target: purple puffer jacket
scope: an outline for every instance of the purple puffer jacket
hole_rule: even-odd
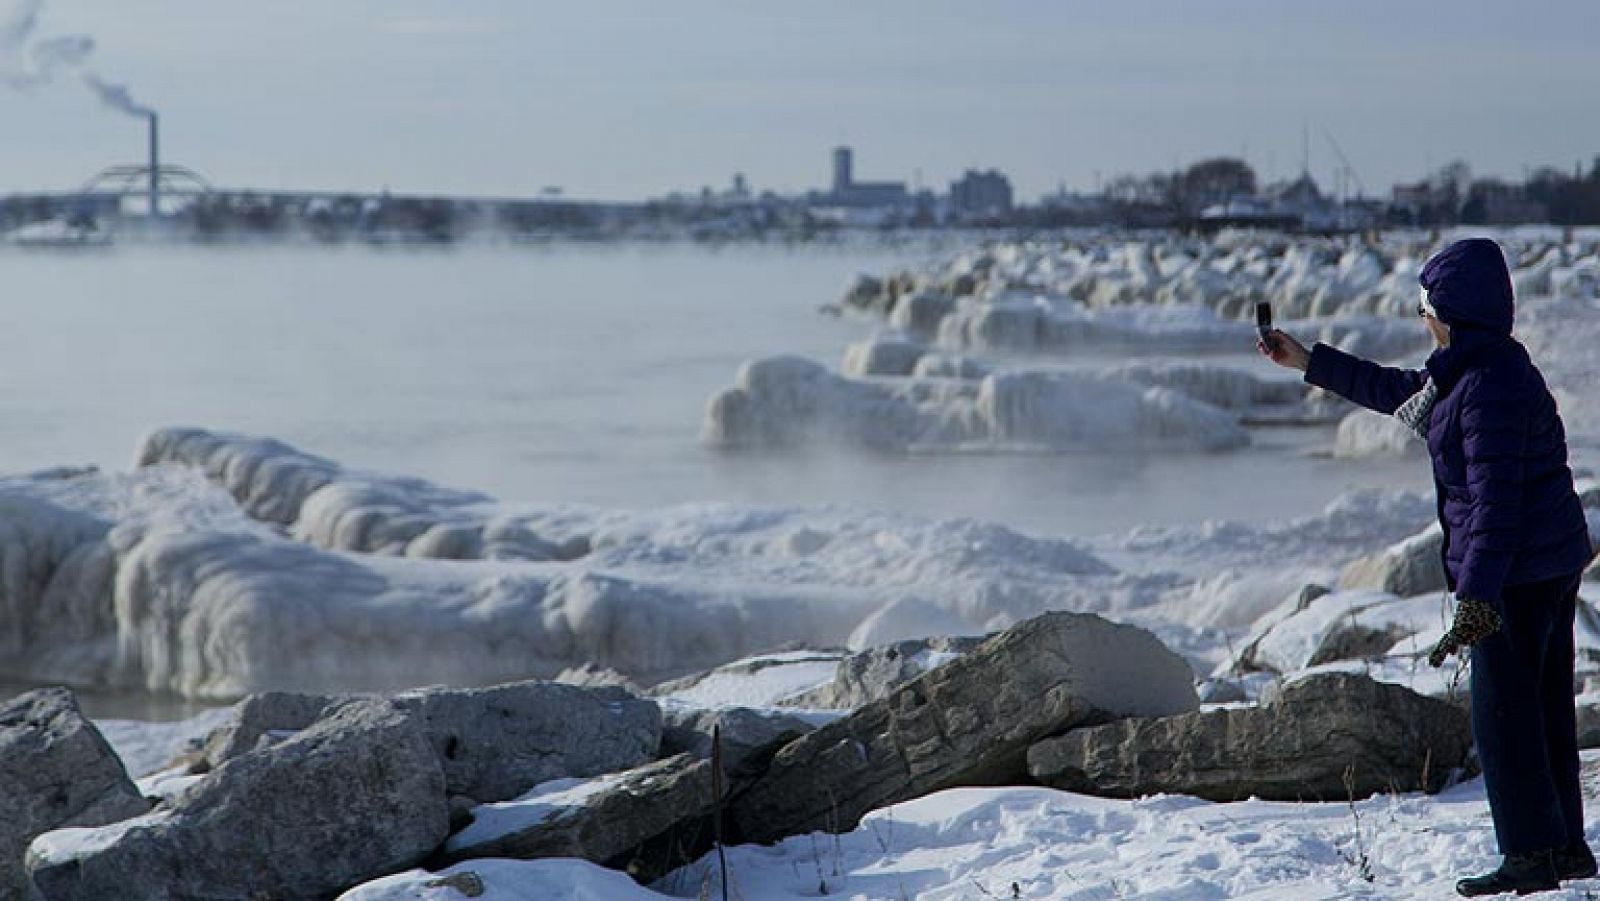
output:
[[[1441,320],[1451,326],[1451,346],[1432,353],[1422,371],[1383,367],[1319,343],[1313,348],[1305,380],[1382,414],[1390,414],[1432,378],[1440,391],[1428,421],[1427,444],[1435,481],[1439,517],[1445,536],[1443,556],[1449,587],[1460,597],[1499,602],[1503,587],[1574,574],[1582,570],[1594,554],[1568,465],[1564,429],[1553,398],[1522,345],[1511,337],[1512,299],[1508,274],[1498,245],[1480,238],[1453,244],[1427,264],[1421,280]]]

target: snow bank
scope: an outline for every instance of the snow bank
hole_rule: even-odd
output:
[[[1001,370],[978,381],[938,379],[858,380],[833,374],[820,365],[793,356],[751,361],[740,368],[734,387],[718,394],[709,403],[702,436],[709,445],[724,448],[789,448],[814,444],[892,451],[1057,450],[1103,446],[1207,450],[1230,450],[1248,444],[1248,437],[1231,413],[1160,386],[1144,387],[1110,374],[1065,371]]]
[[[730,896],[775,901],[826,896],[954,901],[973,897],[1070,899],[1076,901],[1129,897],[1160,899],[1198,898],[1277,899],[1374,896],[1397,899],[1431,899],[1452,896],[1455,879],[1498,864],[1482,781],[1477,778],[1434,795],[1378,795],[1349,803],[1219,802],[1161,795],[1129,801],[1104,799],[1039,788],[964,788],[948,790],[868,814],[859,827],[836,837],[819,833],[787,839],[773,846],[735,846],[726,851]],[[633,901],[720,896],[722,872],[714,852],[646,888],[580,860],[468,861],[435,874],[416,870],[369,883],[342,896],[351,901],[460,897],[444,885],[471,872],[483,886],[486,901],[532,898]],[[1590,780],[1600,762],[1596,752],[1583,752],[1585,779]],[[1572,892],[1594,891],[1600,880],[1565,885]],[[1590,827],[1588,841],[1600,840],[1600,827]]]

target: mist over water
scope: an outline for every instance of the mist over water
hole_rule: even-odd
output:
[[[636,507],[702,501],[795,504],[840,503],[938,516],[975,516],[1046,534],[1085,534],[1214,518],[1260,520],[1310,514],[1347,487],[1427,486],[1425,466],[1415,461],[1346,462],[1305,458],[1303,451],[1329,440],[1328,430],[1259,431],[1253,448],[1225,455],[1149,455],[1117,449],[1063,456],[882,456],[836,453],[740,457],[706,450],[698,438],[706,401],[746,359],[790,352],[835,365],[847,344],[869,333],[870,323],[818,315],[856,271],[881,272],[916,261],[923,251],[858,248],[555,247],[547,249],[464,248],[434,252],[304,248],[188,248],[127,246],[101,253],[0,253],[0,471],[15,472],[71,464],[127,469],[140,436],[156,426],[184,424],[270,435],[348,465],[414,475],[512,500]]]

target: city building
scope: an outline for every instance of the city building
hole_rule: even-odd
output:
[[[840,145],[832,151],[832,182],[829,192],[813,192],[811,199],[814,204],[852,208],[879,207],[904,207],[910,204],[911,196],[904,182],[879,181],[857,182],[854,177],[852,148]]]
[[[1014,203],[1012,186],[1004,174],[994,169],[983,171],[968,169],[960,179],[952,183],[950,189],[951,206],[958,217],[969,218],[996,218],[1006,216],[1012,211]]]

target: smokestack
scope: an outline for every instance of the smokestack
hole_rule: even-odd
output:
[[[148,113],[149,143],[149,214],[152,221],[156,220],[159,216],[160,188],[160,169],[158,123],[158,115],[153,111]]]

